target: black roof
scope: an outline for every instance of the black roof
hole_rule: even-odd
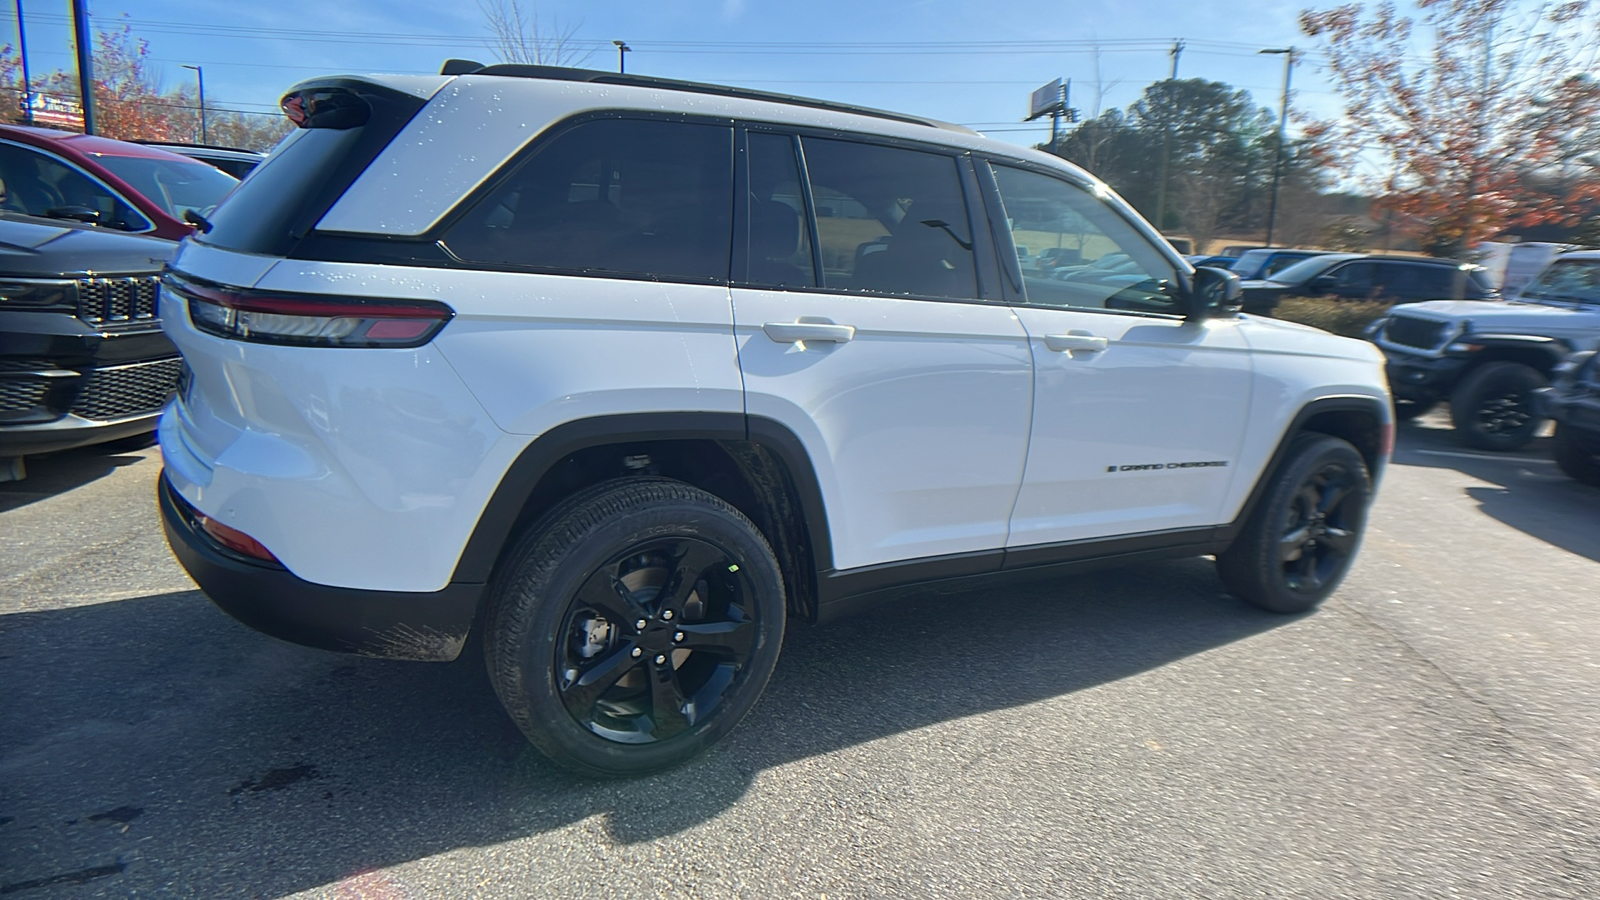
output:
[[[450,59],[440,68],[443,75],[487,75],[643,87],[742,99],[756,100],[861,115],[970,134],[974,132],[964,127],[928,118],[831,101],[722,85],[567,67],[513,64],[482,65],[469,60]]]

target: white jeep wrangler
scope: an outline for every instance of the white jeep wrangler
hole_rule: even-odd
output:
[[[297,85],[282,106],[299,127],[182,248],[164,282],[163,319],[188,368],[159,428],[166,468],[159,495],[171,547],[216,604],[261,631],[312,646],[395,658],[451,660],[477,635],[496,691],[528,738],[560,764],[586,774],[638,774],[681,762],[723,736],[753,705],[774,669],[788,616],[813,620],[932,581],[1164,556],[1216,554],[1223,581],[1242,598],[1273,611],[1306,611],[1331,593],[1350,565],[1393,433],[1381,356],[1371,344],[1240,314],[1234,276],[1192,267],[1104,185],[1059,159],[917,117],[723,87],[577,70],[450,63],[441,77],[324,78]],[[1021,265],[1017,246],[1066,251],[1086,265],[1065,277]]]

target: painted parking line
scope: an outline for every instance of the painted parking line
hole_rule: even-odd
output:
[[[1419,449],[1408,451],[1426,455],[1487,460],[1555,465],[1554,461],[1547,459],[1498,455]]]

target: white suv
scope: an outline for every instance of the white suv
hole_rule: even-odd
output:
[[[159,427],[166,468],[159,495],[171,547],[216,604],[264,632],[314,646],[393,658],[451,660],[476,631],[498,696],[531,741],[562,765],[591,774],[637,774],[677,763],[719,739],[752,707],[774,668],[788,616],[817,620],[917,583],[1023,570],[1043,573],[1102,560],[1216,554],[1225,584],[1268,610],[1305,611],[1330,594],[1350,564],[1393,433],[1381,356],[1371,344],[1239,313],[1236,278],[1193,268],[1103,184],[1058,159],[922,118],[730,88],[566,69],[496,66],[452,76],[321,79],[298,85],[283,105],[299,127],[181,249],[164,282],[163,322],[188,363],[184,382]],[[1076,272],[1024,270],[1016,246],[1071,250]]]

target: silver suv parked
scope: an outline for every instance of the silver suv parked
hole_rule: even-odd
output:
[[[1600,346],[1600,251],[1577,251],[1560,256],[1512,300],[1439,300],[1395,306],[1387,318],[1373,326],[1373,337],[1387,356],[1387,368],[1399,415],[1409,418],[1423,414],[1442,400],[1448,400],[1455,427],[1467,444],[1487,450],[1514,450],[1529,443],[1545,421],[1535,403],[1535,393],[1548,384],[1556,365],[1570,352]]]

